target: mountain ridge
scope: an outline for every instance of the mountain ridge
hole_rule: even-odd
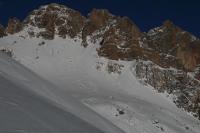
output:
[[[54,40],[57,36],[63,39],[69,38],[74,39],[74,41],[80,40],[83,47],[86,48],[90,45],[98,45],[96,51],[99,57],[104,57],[110,60],[121,61],[136,61],[136,65],[135,68],[137,77],[153,87],[160,92],[166,92],[177,96],[177,99],[174,101],[178,107],[182,108],[189,112],[193,112],[196,117],[200,119],[200,93],[199,89],[200,83],[200,70],[199,66],[200,62],[200,40],[188,32],[185,31],[168,20],[164,22],[162,26],[152,29],[146,33],[141,31],[135,23],[127,17],[120,17],[112,15],[108,10],[103,10],[95,9],[86,17],[79,12],[62,5],[54,4],[48,4],[50,5],[43,6],[35,10],[22,22],[15,18],[9,20],[8,27],[4,28],[0,25],[0,37],[16,35],[21,32],[26,31],[28,34],[28,38],[42,38],[49,41]],[[115,65],[108,68],[111,72],[121,68],[119,66]],[[21,36],[22,38],[26,38],[26,36]],[[171,70],[172,68],[176,70]]]
[[[38,9],[31,12],[27,18],[22,22],[16,18],[9,19],[8,25],[5,29],[3,26],[0,26],[0,36],[6,36],[6,34],[12,34],[20,32],[25,27],[29,25],[40,28],[45,29],[39,33],[29,32],[30,36],[41,36],[46,39],[53,39],[56,34],[63,38],[69,35],[72,39],[79,35],[82,40],[83,46],[87,46],[87,36],[94,34],[96,32],[100,32],[93,39],[102,39],[101,43],[103,46],[98,51],[100,55],[116,60],[120,59],[125,60],[137,57],[138,56],[143,58],[143,55],[148,52],[148,49],[140,46],[141,44],[146,45],[152,49],[155,49],[150,53],[157,52],[159,53],[155,55],[146,55],[149,56],[155,56],[155,58],[163,58],[158,55],[161,52],[167,53],[171,49],[178,47],[179,49],[176,54],[177,62],[182,65],[184,69],[190,70],[194,70],[195,66],[199,64],[200,55],[198,53],[200,50],[199,46],[200,42],[199,39],[190,33],[183,30],[175,25],[171,21],[167,20],[159,27],[156,29],[160,28],[160,31],[153,29],[146,33],[141,31],[137,25],[131,20],[127,17],[121,17],[115,16],[105,9],[94,9],[89,13],[87,17],[84,16],[79,12],[67,7],[66,6],[53,3],[48,5],[42,6]],[[153,38],[150,32],[154,31],[158,35]],[[168,32],[163,36],[161,32],[159,32],[164,29]],[[153,59],[153,61],[160,65],[159,61],[155,62],[159,59]],[[155,43],[155,38],[160,39]],[[167,42],[165,41],[170,41],[166,44],[163,44]],[[186,51],[181,49],[188,49]],[[124,50],[127,52],[122,52]],[[112,51],[112,54],[109,52]],[[177,45],[181,47],[175,46]]]

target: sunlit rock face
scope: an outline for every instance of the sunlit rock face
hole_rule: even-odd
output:
[[[190,71],[194,70],[196,66],[200,63],[199,61],[200,57],[199,50],[200,52],[200,40],[195,37],[191,34],[185,31],[173,24],[173,23],[169,21],[165,21],[162,26],[149,31],[147,34],[147,40],[148,46],[158,52],[167,55],[165,56],[169,55],[174,56],[174,58],[178,59],[180,63],[175,67],[180,67],[180,66],[189,71]]]
[[[25,23],[30,25],[35,26],[39,28],[43,28],[45,30],[42,32],[38,33],[38,36],[41,36],[45,38],[46,39],[53,39],[56,33],[58,36],[65,38],[66,36],[70,36],[72,38],[76,37],[82,30],[85,22],[85,17],[80,14],[79,12],[62,5],[56,4],[51,4],[49,5],[43,6],[36,10],[35,10],[26,18]]]
[[[21,23],[19,19],[15,18],[10,18],[8,22],[8,27],[7,25],[6,31],[7,33],[12,34],[20,32],[23,28],[23,23]]]

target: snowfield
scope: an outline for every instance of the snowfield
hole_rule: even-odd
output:
[[[118,128],[111,123],[94,112],[70,96],[66,94],[63,95],[61,91],[55,86],[41,78],[17,62],[1,53],[0,54],[0,81],[1,85],[0,94],[0,132],[3,133],[67,133],[87,133],[91,132],[98,133],[123,133],[123,131]]]
[[[88,38],[89,46],[85,49],[81,44],[81,40],[68,38],[64,39],[57,37],[53,40],[45,40],[41,38],[29,38],[25,30],[14,35],[10,35],[0,39],[0,47],[2,48],[10,49],[13,53],[13,58],[22,64],[21,66],[15,62],[11,61],[7,62],[5,59],[1,59],[0,63],[5,65],[0,65],[0,71],[4,71],[0,75],[2,76],[8,73],[9,75],[6,82],[9,82],[8,79],[12,79],[16,84],[21,83],[24,85],[32,91],[40,95],[40,98],[50,99],[59,108],[53,108],[51,104],[47,103],[40,103],[46,105],[40,109],[37,104],[38,100],[30,102],[37,108],[36,113],[39,113],[39,117],[43,118],[42,113],[46,109],[53,121],[53,114],[58,110],[62,112],[62,109],[71,112],[67,115],[74,116],[74,122],[79,119],[86,121],[91,128],[92,129],[87,131],[92,133],[96,132],[117,133],[123,132],[130,133],[199,133],[200,129],[200,122],[184,111],[177,108],[173,102],[166,95],[157,93],[152,87],[143,84],[134,76],[134,61],[115,61],[106,59],[98,56],[96,50],[98,47],[98,42],[95,44],[90,42],[90,38]],[[61,124],[54,125],[56,129],[60,127],[65,123],[70,123],[67,119],[59,121],[59,117],[61,117],[63,113],[57,113],[58,117],[55,116]],[[33,73],[26,69],[25,67],[29,68]],[[57,132],[62,132],[65,130],[57,130]],[[50,110],[47,110],[49,107],[54,109]],[[14,66],[17,64],[17,67],[13,68],[13,64]],[[52,124],[50,119],[48,123]],[[24,107],[29,108],[30,105]],[[35,113],[34,109],[31,113]],[[0,118],[0,123],[3,121]],[[9,67],[13,69],[7,69]],[[114,70],[112,66],[115,66]]]

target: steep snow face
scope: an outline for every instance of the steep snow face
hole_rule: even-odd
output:
[[[198,133],[200,130],[199,122],[185,112],[179,109],[164,95],[159,94],[154,91],[152,87],[141,84],[135,76],[134,66],[135,62],[133,61],[128,62],[124,61],[115,61],[106,59],[97,55],[98,41],[95,44],[91,42],[89,36],[86,42],[90,42],[87,48],[82,47],[80,38],[71,39],[68,37],[64,39],[56,37],[52,40],[45,40],[41,38],[37,38],[21,37],[28,33],[24,31],[17,34],[8,36],[0,39],[1,47],[5,47],[13,51],[13,58],[32,70],[39,75],[48,80],[57,86],[59,86],[59,89],[52,92],[57,94],[57,90],[61,91],[57,96],[61,95],[62,97],[70,95],[80,101],[99,114],[126,132],[129,133],[135,132],[140,133],[187,133]],[[84,115],[81,110],[77,110],[74,112]]]
[[[122,133],[122,131],[111,123],[92,111],[88,108],[61,90],[47,81],[43,79],[17,62],[1,53],[0,54],[0,80],[1,86],[0,93],[0,125],[0,132],[11,133],[15,132],[20,133],[36,132],[39,133],[75,133],[86,133],[90,132],[95,133]]]

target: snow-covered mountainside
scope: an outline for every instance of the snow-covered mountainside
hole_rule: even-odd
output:
[[[55,98],[60,105],[67,105],[68,112],[72,112],[79,117],[98,128],[102,127],[104,132],[122,132],[115,127],[117,127],[125,132],[130,133],[198,133],[200,130],[200,123],[197,119],[200,115],[199,70],[198,71],[199,57],[198,51],[200,44],[197,38],[179,28],[167,20],[162,26],[149,31],[148,33],[142,33],[136,25],[131,20],[126,17],[117,17],[105,10],[94,9],[87,18],[83,16],[78,12],[59,4],[50,4],[35,10],[22,22],[16,19],[11,19],[6,29],[0,27],[0,47],[2,51],[52,84],[58,88],[45,88],[41,96],[51,99]],[[36,91],[40,91],[42,85],[38,85]],[[74,98],[79,104],[75,103],[68,97]],[[112,122],[115,126],[110,125],[108,121]],[[32,85],[37,84],[32,81]],[[18,72],[17,75],[24,72]],[[101,116],[95,115],[95,112]]]
[[[72,97],[66,94],[57,87],[48,82],[20,64],[4,54],[0,53],[0,81],[1,85],[0,94],[0,131],[2,133],[67,133],[86,133],[90,132],[95,133],[102,133],[106,132],[113,133],[122,133],[122,131],[100,116],[92,111]]]

